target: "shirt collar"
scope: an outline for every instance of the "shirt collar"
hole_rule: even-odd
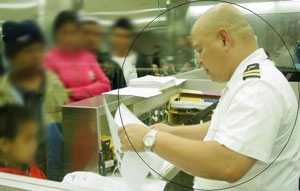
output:
[[[227,84],[226,87],[229,88],[234,84],[241,79],[241,77],[243,74],[243,72],[249,64],[260,63],[262,62],[260,61],[266,60],[268,57],[265,52],[263,48],[260,48],[255,51],[242,61],[235,70],[233,74]]]

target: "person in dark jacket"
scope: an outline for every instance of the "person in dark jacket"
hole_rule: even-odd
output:
[[[0,54],[0,76],[2,76],[5,72],[5,68],[3,60],[3,56],[4,55]]]
[[[97,58],[98,63],[102,66],[101,67],[109,79],[111,84],[112,89],[116,89],[126,87],[126,83],[121,67],[115,62],[111,59],[111,55],[107,52],[101,51],[102,38],[102,34],[103,34],[101,25],[94,19],[92,18],[82,18],[80,24],[81,22],[81,28],[82,34],[85,38],[82,38],[82,43],[84,47],[85,48],[93,53]]]
[[[153,69],[150,62],[148,61],[146,56],[131,49],[135,34],[133,25],[128,18],[120,18],[113,24],[111,32],[112,56],[112,60],[119,64],[123,71],[127,85],[130,80],[135,78],[140,77],[147,75],[153,75]]]

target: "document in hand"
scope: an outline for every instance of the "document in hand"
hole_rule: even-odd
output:
[[[122,158],[120,154],[121,152],[121,148],[120,139],[118,135],[118,130],[129,124],[140,124],[147,128],[147,126],[142,122],[131,112],[129,110],[124,104],[121,104],[117,110],[114,120],[111,114],[106,103],[105,104],[105,110],[107,118],[110,131],[112,137],[115,150],[116,157],[120,165],[120,171],[122,178],[127,185],[133,190],[139,190],[145,182],[146,178],[149,173],[155,173],[150,169],[154,169],[157,173],[162,166],[164,161],[156,155],[152,153],[140,152],[141,153],[132,152],[134,151],[125,152]]]

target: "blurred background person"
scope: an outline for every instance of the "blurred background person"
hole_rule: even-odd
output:
[[[148,62],[146,56],[140,53],[130,49],[132,45],[132,40],[133,42],[135,32],[134,31],[134,27],[130,20],[126,18],[121,18],[116,21],[112,27],[111,34],[111,44],[112,48],[111,50],[112,56],[112,60],[116,62],[122,68],[127,85],[130,80],[135,78],[140,77],[147,75],[153,75],[152,67],[150,62]],[[126,57],[126,64],[124,61]],[[123,65],[124,62],[124,66]]]
[[[0,76],[2,76],[5,72],[4,64],[3,61],[3,57],[1,53],[0,55]]]
[[[95,19],[86,17],[81,19],[81,28],[82,34],[84,37],[82,40],[83,47],[85,48],[94,54],[97,58],[98,63],[101,67],[109,79],[111,84],[112,89],[116,89],[126,87],[126,82],[121,68],[117,63],[112,60],[110,54],[107,52],[101,51],[101,47],[103,38],[103,33],[102,28],[99,23]]]
[[[56,44],[46,55],[45,62],[46,67],[55,72],[68,90],[71,101],[78,101],[87,98],[93,97],[105,92],[110,91],[110,82],[98,64],[96,58],[89,51],[82,49],[81,38],[86,38],[81,34],[80,27],[80,22],[77,13],[72,11],[63,11],[58,14],[54,21],[53,28],[54,39]]]
[[[37,149],[38,143],[38,124],[33,114],[29,108],[24,107],[16,105],[6,105],[0,107],[0,172],[2,172],[25,176],[29,176],[37,178],[46,179],[44,172],[37,166],[35,164],[34,160]]]
[[[57,77],[53,73],[46,71],[43,66],[44,53],[45,43],[43,35],[39,27],[33,21],[13,22],[8,21],[3,24],[2,28],[5,56],[8,66],[7,72],[0,79],[0,106],[9,103],[22,105],[30,108],[39,125],[39,138],[38,149],[36,157],[36,161],[45,173],[46,172],[47,162],[47,140],[48,136],[55,136],[57,135],[50,132],[56,132],[58,128],[55,124],[61,124],[61,106],[67,102],[67,94],[63,86]],[[48,162],[51,162],[51,152],[48,152]],[[47,135],[47,129],[48,128],[49,132]],[[56,151],[60,150],[56,147]]]
[[[189,36],[185,35],[181,35],[183,36],[179,36],[176,41],[176,47],[174,56],[174,62],[176,66],[176,71],[183,72],[187,72],[197,68],[196,67],[193,63],[194,63],[193,57],[194,57],[193,53],[194,54],[191,43],[190,42]]]
[[[166,58],[162,60],[162,66],[161,71],[162,69],[162,74],[163,76],[167,76],[176,74],[176,67],[174,63],[174,57],[172,56],[167,56]]]
[[[7,70],[8,65],[6,59],[5,60],[5,55],[2,53],[4,52],[3,49],[3,45],[4,44],[0,43],[0,77],[5,74],[5,73]]]
[[[152,57],[152,61],[153,75],[158,76],[162,75],[161,74],[160,71],[161,73],[160,69],[161,71],[161,49],[160,45],[157,44],[156,46],[155,44],[153,48],[154,50]]]

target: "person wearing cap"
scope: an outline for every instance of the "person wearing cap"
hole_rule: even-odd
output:
[[[298,184],[300,169],[300,129],[298,116],[298,102],[294,91],[288,81],[276,67],[273,61],[268,58],[264,50],[258,46],[254,31],[239,9],[233,5],[227,4],[218,4],[199,17],[193,26],[191,35],[193,46],[197,53],[197,58],[199,62],[206,70],[212,80],[219,82],[227,82],[210,123],[191,126],[172,127],[162,124],[156,124],[149,129],[137,124],[129,125],[119,131],[123,150],[145,151],[153,152],[183,170],[196,177],[194,187],[199,190],[257,191],[272,191],[276,190],[287,191],[298,191]]]
[[[82,38],[82,43],[84,48],[85,48],[94,54],[97,58],[97,60],[100,65],[103,69],[110,81],[112,89],[117,89],[121,88],[126,87],[126,83],[122,69],[118,64],[111,59],[111,55],[107,52],[105,52],[101,51],[102,40],[103,36],[103,30],[100,24],[95,19],[87,17],[83,17],[85,18],[81,18],[81,23],[80,27],[84,38]]]
[[[45,58],[45,66],[49,69],[57,74],[68,91],[70,99],[73,102],[96,96],[111,90],[110,84],[109,80],[99,65],[95,56],[87,50],[83,49],[80,38],[85,38],[81,36],[79,17],[76,12],[70,11],[63,11],[58,14],[54,21],[53,27],[53,31],[55,43],[55,47],[49,50]]]
[[[4,52],[8,66],[6,73],[0,79],[0,105],[11,104],[19,104],[31,108],[31,109],[37,120],[39,125],[39,145],[36,159],[37,164],[46,172],[47,166],[47,128],[54,125],[53,129],[48,129],[56,131],[58,127],[54,124],[61,124],[62,120],[61,111],[61,105],[65,104],[68,100],[67,93],[62,84],[54,73],[45,70],[43,65],[45,42],[42,32],[35,22],[31,21],[16,22],[8,21],[2,25],[2,29],[4,46]]]

